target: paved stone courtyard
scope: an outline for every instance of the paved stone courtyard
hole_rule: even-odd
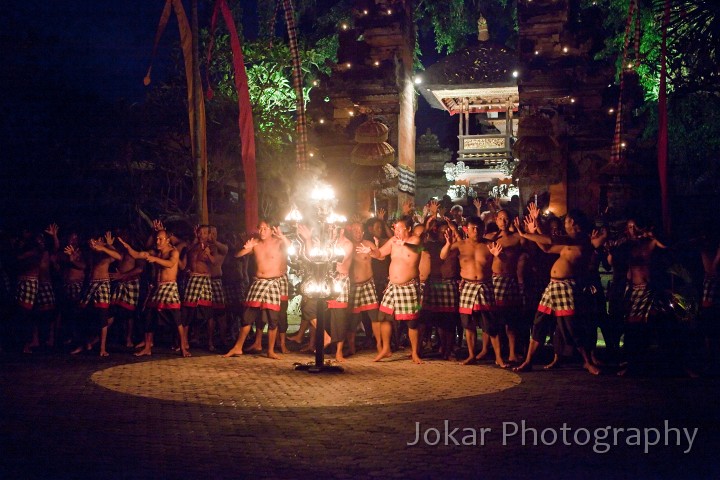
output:
[[[293,362],[311,362],[313,357],[292,352],[277,362],[255,354],[229,359],[197,350],[192,358],[182,359],[169,350],[158,349],[152,357],[137,358],[117,350],[108,360],[89,355],[74,357],[58,353],[0,354],[0,478],[289,478],[720,478],[717,454],[720,444],[720,381],[716,378],[619,378],[609,373],[594,378],[573,363],[554,371],[517,374],[485,364],[467,366],[436,360],[414,366],[401,351],[385,362],[373,363],[369,350],[347,359],[344,374],[295,372]],[[641,446],[628,436],[631,428],[641,429]],[[666,443],[665,427],[680,429],[680,446],[672,429]],[[598,436],[615,427],[615,446],[611,435],[604,441]],[[698,430],[691,445],[682,429]],[[522,420],[526,426],[525,446],[521,436]],[[659,432],[658,445],[646,445],[655,440],[654,428]],[[531,427],[539,433],[535,446]]]

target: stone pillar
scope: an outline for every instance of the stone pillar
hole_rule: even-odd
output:
[[[344,185],[340,188],[351,190],[358,187],[346,173],[352,169],[349,159],[355,144],[353,140],[357,127],[367,120],[377,119],[390,128],[388,143],[398,152],[393,166],[415,171],[415,130],[414,117],[416,102],[412,71],[415,34],[412,16],[412,0],[355,0],[352,12],[353,18],[347,29],[339,33],[338,63],[334,66],[331,77],[324,80],[311,92],[319,101],[310,103],[308,112],[313,126],[309,140],[318,147],[327,166],[328,176],[334,176],[336,183]],[[385,199],[381,206],[393,213],[398,204],[414,196],[403,192],[395,199]],[[318,123],[322,115],[324,123]]]
[[[444,165],[452,159],[452,151],[440,147],[438,137],[429,130],[424,134],[419,137],[415,151],[416,159],[416,172],[417,176],[415,197],[419,203],[425,202],[434,197],[442,198],[447,192],[449,185],[443,170]]]
[[[567,0],[533,0],[533,2],[518,2],[519,50],[522,67],[518,81],[521,110],[544,113],[552,123],[560,158],[565,163],[563,175],[566,180],[567,207],[581,209],[590,215],[596,214],[600,203],[600,169],[608,162],[614,128],[614,118],[609,112],[615,100],[613,96],[614,65],[595,61],[592,55],[600,46],[590,32],[597,30],[602,19],[598,10],[591,8],[581,9],[578,3]]]

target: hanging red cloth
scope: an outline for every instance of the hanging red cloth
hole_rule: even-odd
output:
[[[214,33],[217,21],[218,13],[221,12],[229,32],[231,48],[233,55],[234,81],[238,96],[239,113],[238,122],[240,135],[242,163],[245,181],[245,228],[249,231],[254,230],[258,223],[258,200],[254,127],[248,84],[247,74],[244,65],[244,58],[237,30],[230,10],[225,0],[217,0],[213,12],[210,30],[210,39],[207,55],[207,66],[211,64],[211,54],[214,43]],[[212,90],[208,81],[208,97],[212,98]]]

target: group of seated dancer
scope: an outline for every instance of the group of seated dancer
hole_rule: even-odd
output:
[[[302,350],[332,348],[339,363],[370,342],[377,351],[373,361],[385,361],[401,348],[406,335],[411,362],[422,364],[430,355],[467,365],[488,358],[497,366],[521,372],[531,370],[536,359],[550,352],[546,341],[551,338],[552,354],[545,369],[574,353],[588,372],[597,375],[605,365],[614,365],[619,375],[639,370],[654,339],[670,353],[688,359],[693,339],[701,338],[703,357],[716,362],[720,336],[717,274],[720,267],[720,240],[708,234],[687,244],[702,262],[704,277],[696,327],[683,327],[670,299],[664,273],[657,265],[668,247],[654,236],[653,229],[630,219],[621,231],[595,230],[582,211],[570,211],[562,219],[542,215],[537,205],[528,202],[523,216],[516,217],[493,202],[474,201],[475,214],[464,216],[460,205],[447,210],[437,200],[430,200],[420,215],[408,201],[392,225],[383,209],[364,223],[354,220],[334,231],[334,248],[342,254],[331,273],[334,289],[330,299],[301,298],[299,330],[288,337],[288,301],[295,286],[290,279],[294,269],[287,252],[295,235],[303,248],[312,249],[317,235],[309,225],[280,226],[267,220],[259,221],[257,231],[243,241],[220,242],[215,226],[198,225],[192,239],[183,240],[167,231],[160,221],[154,221],[152,237],[141,243],[119,230],[81,242],[78,233],[68,232],[61,245],[54,223],[38,236],[26,231],[2,249],[3,309],[14,303],[15,318],[27,327],[22,348],[28,354],[41,345],[39,332],[49,332],[44,340],[50,344],[57,340],[74,342],[73,354],[92,349],[98,342],[100,356],[107,356],[108,329],[115,321],[124,326],[126,346],[138,347],[135,355],[151,355],[159,325],[173,325],[177,347],[182,356],[190,356],[191,341],[203,330],[209,351],[216,351],[215,340],[236,342],[223,356],[230,357],[263,350],[263,332],[267,325],[267,357],[275,359],[288,352],[287,342],[309,342]],[[319,313],[330,320],[322,336],[315,333]],[[143,339],[135,346],[133,321],[141,320]],[[604,288],[600,267],[613,276]],[[364,331],[366,344],[356,347],[357,333]],[[598,328],[602,333],[605,347],[601,354],[598,349]],[[10,287],[13,275],[17,282],[14,293]],[[315,345],[316,337],[323,338],[323,345]],[[54,291],[61,298],[56,308]]]

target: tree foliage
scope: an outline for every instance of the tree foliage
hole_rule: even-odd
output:
[[[420,33],[426,35],[431,34],[434,38],[436,52],[450,54],[463,48],[477,36],[478,28],[477,23],[481,14],[487,21],[490,35],[494,42],[514,46],[517,39],[517,25],[516,4],[515,0],[448,0],[440,2],[431,0],[421,0],[416,4],[415,17]]]
[[[668,27],[669,69],[672,83],[676,89],[687,91],[717,91],[720,86],[720,74],[718,70],[718,53],[720,49],[720,4],[714,0],[670,0],[670,15]],[[660,22],[664,14],[665,0],[653,0],[653,8],[656,17]]]

